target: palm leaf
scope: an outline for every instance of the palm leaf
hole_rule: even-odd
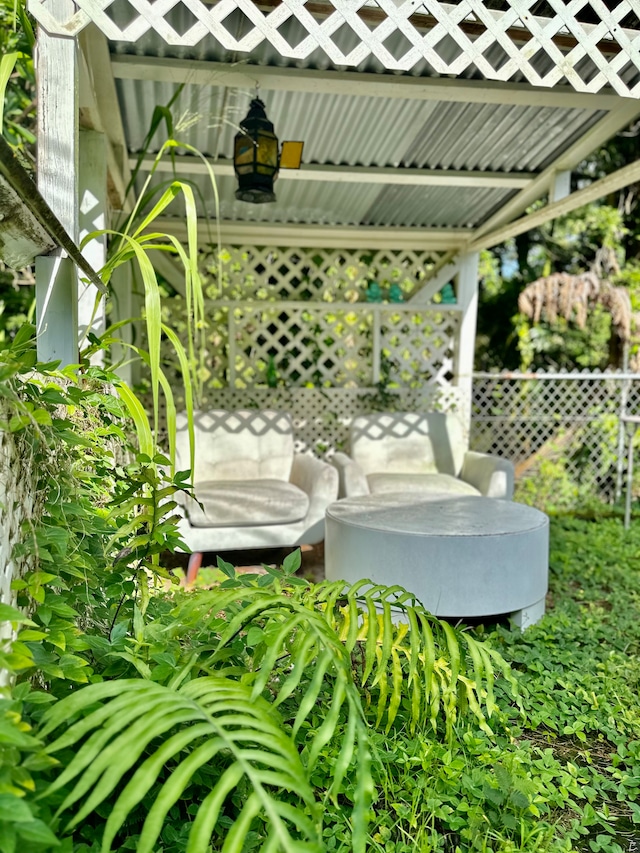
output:
[[[320,812],[294,742],[286,732],[277,713],[263,698],[254,696],[251,689],[219,675],[197,678],[175,689],[143,680],[121,680],[92,685],[58,702],[44,717],[43,738],[49,735],[70,719],[80,718],[46,748],[52,754],[71,747],[77,754],[43,796],[73,785],[59,809],[59,814],[73,810],[68,830],[83,821],[123,785],[106,821],[101,853],[110,852],[125,821],[145,798],[154,798],[150,808],[145,801],[145,817],[137,849],[138,853],[153,853],[169,810],[181,799],[194,776],[202,766],[217,767],[216,758],[226,756],[210,792],[199,805],[189,834],[188,853],[207,853],[222,807],[244,778],[252,791],[240,807],[222,850],[241,851],[254,818],[261,815],[268,829],[261,849],[288,852],[320,850],[319,834]],[[280,789],[298,797],[297,806],[278,800]],[[172,769],[168,776],[162,775],[169,764]]]

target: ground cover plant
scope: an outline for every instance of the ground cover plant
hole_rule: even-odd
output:
[[[0,699],[0,851],[57,850],[67,853],[122,850],[168,853],[267,850],[404,851],[631,851],[640,821],[640,721],[637,606],[640,584],[634,559],[640,548],[640,529],[624,534],[618,517],[554,518],[550,611],[542,623],[521,636],[502,624],[459,631],[427,615],[400,591],[311,584],[296,576],[296,551],[281,570],[252,578],[221,562],[222,585],[210,590],[182,591],[172,584],[161,554],[177,546],[170,497],[186,480],[162,480],[165,459],[136,454],[119,463],[114,454],[128,444],[125,406],[101,385],[109,376],[86,366],[79,380],[33,369],[33,354],[20,337],[4,354],[3,399],[18,410],[2,427],[23,440],[38,465],[42,518],[17,550],[37,557],[36,569],[14,584],[23,613],[2,610],[2,618],[22,627],[15,643],[3,646],[1,663],[17,673],[17,685]],[[393,627],[388,602],[399,594],[410,624]]]

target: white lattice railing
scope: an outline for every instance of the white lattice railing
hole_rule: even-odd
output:
[[[308,385],[323,387],[367,387],[377,384],[384,376],[396,385],[407,386],[428,383],[447,386],[453,377],[455,352],[461,312],[457,307],[418,309],[403,305],[279,302],[233,302],[216,304],[217,313],[226,321],[226,330],[217,325],[216,333],[219,339],[227,339],[226,383],[231,387],[278,384],[296,387]]]
[[[486,80],[509,80],[521,76],[532,84],[549,87],[565,81],[579,91],[596,92],[608,85],[621,95],[640,97],[640,29],[637,0],[573,0],[569,3],[552,0],[542,5],[536,0],[504,0],[497,11],[479,0],[465,0],[450,4],[428,0],[375,0],[333,0],[308,4],[300,0],[219,0],[213,3],[202,0],[121,0],[76,0],[67,14],[56,13],[62,7],[51,0],[29,0],[28,9],[49,34],[76,35],[92,22],[111,40],[135,42],[152,31],[170,45],[194,46],[210,35],[226,50],[248,55],[266,42],[279,56],[301,61],[320,50],[335,67],[358,67],[372,56],[387,70],[409,71],[426,62],[428,74],[461,76],[474,67]]]
[[[640,414],[640,374],[607,372],[602,373],[585,371],[581,373],[539,373],[475,374],[472,405],[471,446],[477,450],[497,453],[511,459],[516,467],[516,476],[523,478],[536,474],[545,460],[559,462],[570,478],[586,492],[598,493],[611,498],[620,488],[624,451],[623,435],[619,416],[624,413]]]
[[[349,389],[341,388],[265,388],[233,389],[225,388],[212,391],[203,404],[203,408],[218,408],[226,410],[249,408],[265,409],[271,408],[288,411],[292,417],[297,452],[309,451],[320,457],[325,456],[329,457],[337,450],[347,450],[350,423],[354,417],[377,410],[392,411],[457,411],[464,417],[462,402],[457,388],[450,386],[446,388],[426,385],[420,388],[395,389],[387,392],[374,388]]]

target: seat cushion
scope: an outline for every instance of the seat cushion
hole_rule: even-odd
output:
[[[191,525],[195,527],[214,527],[275,525],[293,523],[304,519],[310,506],[307,494],[292,484],[278,480],[262,479],[256,480],[222,481],[206,481],[198,483],[195,494],[202,504],[203,510],[194,499],[187,499],[185,506]]]
[[[462,424],[455,414],[435,412],[427,413],[398,412],[394,413],[375,413],[354,418],[350,430],[351,457],[367,475],[382,471],[400,474],[429,474],[444,473],[455,477],[459,476],[467,447]]]
[[[274,410],[243,410],[233,411],[211,410],[194,413],[195,450],[194,484],[199,492],[201,484],[207,481],[232,481],[266,479],[289,481],[293,462],[294,448],[293,428],[290,416],[286,413]],[[186,414],[180,413],[177,418],[176,450],[178,469],[187,469],[190,463],[189,452],[189,441]]]
[[[409,474],[375,473],[366,477],[372,494],[394,492],[424,496],[445,497],[455,497],[463,495],[472,495],[479,496],[480,492],[475,487],[448,474]]]

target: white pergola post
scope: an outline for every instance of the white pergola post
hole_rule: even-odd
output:
[[[462,315],[458,333],[458,337],[456,349],[457,355],[455,362],[453,383],[460,389],[461,400],[463,409],[461,413],[465,427],[469,431],[471,423],[471,410],[472,388],[478,303],[478,275],[479,253],[475,252],[460,256],[458,263],[457,290],[457,302],[462,311]]]
[[[114,323],[135,316],[136,308],[132,291],[133,285],[131,264],[126,264],[115,269],[110,282],[112,295],[111,303],[112,309],[110,320]],[[111,359],[113,364],[124,362],[115,371],[125,383],[131,386],[135,380],[132,360],[134,356],[133,352],[127,345],[114,344],[111,349]],[[133,326],[129,324],[120,328],[117,333],[124,343],[132,343],[133,337]]]
[[[107,228],[107,178],[106,145],[104,134],[92,130],[82,129],[79,135],[79,173],[80,183],[79,206],[79,237],[81,242],[88,234]],[[106,328],[105,300],[103,296],[96,307],[96,297],[100,295],[92,284],[79,281],[78,288],[78,333],[81,346],[86,345],[86,336],[89,331],[100,337]],[[107,235],[103,234],[98,237],[94,237],[81,251],[93,269],[99,272],[106,262]],[[101,353],[92,358],[93,363],[102,364],[104,360]]]
[[[41,27],[39,31],[36,58],[37,68],[38,132],[37,161],[38,189],[75,243],[78,235],[77,201],[78,151],[78,73],[76,38],[49,34]],[[56,250],[54,254],[36,259],[36,305],[38,358],[42,361],[60,360],[62,366],[78,362],[77,281],[75,266],[62,250]],[[57,15],[74,14],[74,4],[68,0],[52,0],[51,12]]]

